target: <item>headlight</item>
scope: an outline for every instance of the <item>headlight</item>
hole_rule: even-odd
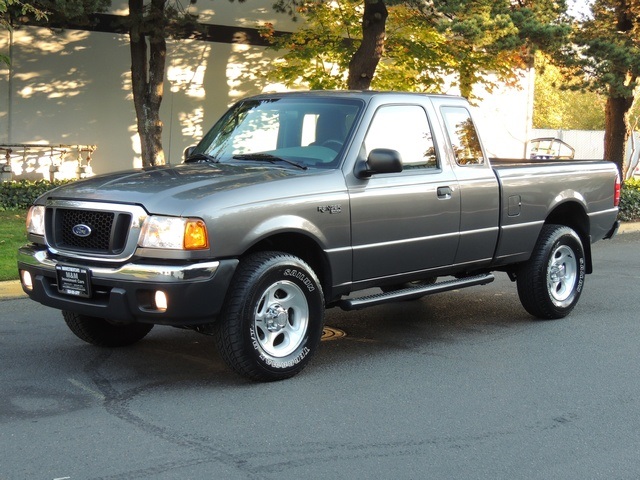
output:
[[[35,235],[44,236],[45,232],[45,206],[32,206],[29,210],[26,221],[27,232]]]
[[[144,223],[141,232],[139,246],[146,248],[157,248],[174,249],[195,250],[208,248],[208,236],[205,223],[201,219],[157,216],[149,216]]]

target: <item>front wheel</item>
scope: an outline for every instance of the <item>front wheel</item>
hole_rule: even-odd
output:
[[[128,324],[122,324],[112,323],[104,319],[80,314],[67,311],[62,311],[63,317],[70,330],[79,338],[86,342],[97,346],[108,347],[120,347],[130,345],[137,342],[146,336],[153,327],[153,324],[142,324],[138,323]]]
[[[223,360],[238,373],[253,380],[270,381],[285,379],[294,376],[305,367],[318,347],[322,333],[324,313],[324,298],[321,286],[313,270],[304,262],[295,256],[276,252],[261,252],[250,256],[242,261],[235,275],[214,333],[215,340]]]
[[[517,289],[520,300],[524,308],[531,314],[542,319],[554,319],[563,318],[571,312],[579,300],[584,285],[585,275],[585,256],[582,241],[575,231],[568,227],[559,225],[545,225],[542,230],[530,259],[517,271]]]

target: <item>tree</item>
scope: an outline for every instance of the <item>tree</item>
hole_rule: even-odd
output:
[[[490,89],[496,81],[511,82],[518,78],[517,68],[527,65],[530,51],[553,44],[566,37],[569,27],[559,21],[562,3],[544,0],[518,2],[485,0],[427,1],[340,0],[331,2],[312,0],[279,0],[276,5],[280,10],[303,16],[307,25],[289,36],[277,37],[267,34],[273,41],[274,48],[287,50],[283,62],[277,63],[272,77],[291,85],[301,78],[312,85],[320,78],[326,83],[358,89],[385,87],[427,91],[440,87],[446,75],[455,74],[462,94],[471,98],[473,85],[483,83]],[[356,31],[356,21],[361,23],[361,32]]]
[[[556,50],[567,41],[570,28],[563,16],[566,6],[564,1],[540,0],[495,1],[491,0],[478,1],[470,0],[440,0],[437,4],[442,16],[437,28],[445,34],[450,54],[456,61],[456,70],[461,95],[471,99],[473,85],[483,82],[490,92],[494,84],[486,79],[488,74],[496,75],[498,81],[508,84],[517,79],[516,69],[524,69],[533,67],[535,52],[540,51]]]
[[[137,128],[140,140],[142,163],[144,167],[164,164],[165,160],[162,139],[163,122],[160,117],[160,108],[163,97],[163,90],[167,50],[166,38],[181,35],[186,31],[193,31],[197,29],[197,21],[180,8],[180,2],[171,2],[167,0],[152,0],[148,3],[143,0],[129,0],[129,14],[127,20],[129,34],[131,58],[131,71],[133,99],[136,113]]]
[[[159,111],[163,96],[163,88],[166,59],[166,41],[165,37],[167,25],[166,0],[152,0],[150,4],[145,7],[144,0],[129,0],[129,29],[131,60],[132,89],[137,121],[137,127],[140,139],[142,160],[143,166],[161,165],[165,163],[161,137],[163,124],[160,118]]]
[[[332,2],[325,2],[321,0],[277,0],[273,7],[278,11],[287,12],[295,18],[297,14],[304,16],[309,13],[311,18],[322,19],[327,15],[317,14],[317,11],[334,12],[341,17],[343,10],[353,11],[353,7],[358,4],[362,4],[361,21],[361,38],[354,50],[350,52],[348,68],[347,88],[352,89],[366,89],[370,86],[377,66],[383,54],[386,34],[386,24],[388,13],[385,1],[389,2],[391,0],[363,0],[363,2],[355,2],[351,0]],[[348,21],[347,30],[351,30],[356,17],[350,15],[350,19],[342,18],[343,21]],[[353,39],[351,32],[347,32],[346,40]],[[324,27],[320,25],[320,32]]]
[[[33,5],[20,0],[0,0],[0,29],[3,29],[11,31],[13,28],[13,22],[17,15],[34,17],[37,20],[47,19],[47,13]],[[0,64],[10,65],[10,57],[0,53]]]
[[[448,60],[438,55],[446,39],[433,28],[424,28],[424,23],[408,5],[396,5],[385,24],[386,36],[384,43],[384,56],[379,60],[375,69],[375,76],[371,72],[371,62],[367,67],[369,72],[364,72],[357,64],[362,55],[360,22],[362,17],[362,2],[357,0],[343,0],[336,2],[312,2],[298,7],[297,14],[305,18],[305,26],[288,35],[275,36],[272,25],[265,25],[262,33],[271,43],[273,49],[284,52],[280,60],[275,61],[276,67],[265,72],[268,78],[292,87],[302,83],[312,89],[365,89],[369,87],[383,90],[397,88],[420,91],[433,91],[441,86],[444,75],[436,75],[436,63],[443,69]]]
[[[171,2],[167,0],[129,0],[129,13],[126,19],[130,40],[132,87],[138,133],[140,137],[142,162],[144,166],[164,164],[164,155],[161,138],[163,125],[159,113],[162,100],[166,57],[166,37],[187,31],[193,32],[195,28],[195,20],[184,13],[179,7],[180,1]],[[31,14],[44,25],[63,27],[87,25],[94,21],[94,14],[106,11],[112,0],[35,0],[27,4],[20,0],[0,0],[0,17],[5,25],[5,15],[12,10],[3,7],[12,6],[14,11],[21,8],[24,13]]]
[[[563,61],[565,66],[582,81],[582,87],[606,95],[604,157],[616,163],[623,176],[627,168],[625,161],[625,151],[630,131],[626,117],[634,102],[634,90],[638,84],[640,73],[640,25],[638,21],[640,14],[640,0],[596,0],[592,6],[592,16],[578,23],[573,37],[574,45],[572,50],[564,52]]]
[[[364,0],[364,7],[362,15],[362,39],[357,49],[351,58],[349,66],[348,88],[356,90],[369,88],[379,62],[383,54],[386,35],[386,21],[388,17],[388,12],[384,0]]]
[[[534,128],[565,130],[604,130],[605,122],[604,114],[605,110],[606,97],[596,92],[576,90],[571,90],[572,83],[564,77],[562,70],[552,63],[551,59],[546,55],[540,53],[536,55],[535,66],[536,71],[535,84],[533,123]]]

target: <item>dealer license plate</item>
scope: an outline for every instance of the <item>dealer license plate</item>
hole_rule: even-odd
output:
[[[60,265],[56,265],[58,289],[61,293],[73,296],[82,297],[90,297],[91,293],[90,270],[85,268],[72,266]]]

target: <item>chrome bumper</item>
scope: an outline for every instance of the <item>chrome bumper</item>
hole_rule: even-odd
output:
[[[44,305],[63,310],[124,323],[138,322],[179,326],[189,326],[209,324],[215,320],[221,310],[232,278],[239,261],[235,258],[180,265],[152,265],[131,263],[116,267],[92,266],[84,265],[76,260],[61,262],[51,257],[46,249],[33,245],[26,245],[18,250],[18,267],[22,279],[24,271],[29,273],[30,285],[23,284],[23,290],[34,300]],[[90,271],[91,290],[88,297],[77,297],[58,290],[56,267],[60,263],[69,266],[83,267]],[[168,306],[165,310],[154,307],[152,298],[159,289],[168,297]]]
[[[175,266],[136,264],[126,264],[118,268],[90,267],[93,279],[98,280],[121,281],[140,281],[156,283],[171,283],[181,280],[188,280],[195,281],[212,279],[220,265],[219,261],[208,262]],[[58,261],[49,257],[48,251],[34,248],[31,244],[20,248],[18,252],[18,262],[28,266],[51,271],[54,275]],[[72,262],[65,262],[65,265],[76,266],[83,266],[83,265]]]

